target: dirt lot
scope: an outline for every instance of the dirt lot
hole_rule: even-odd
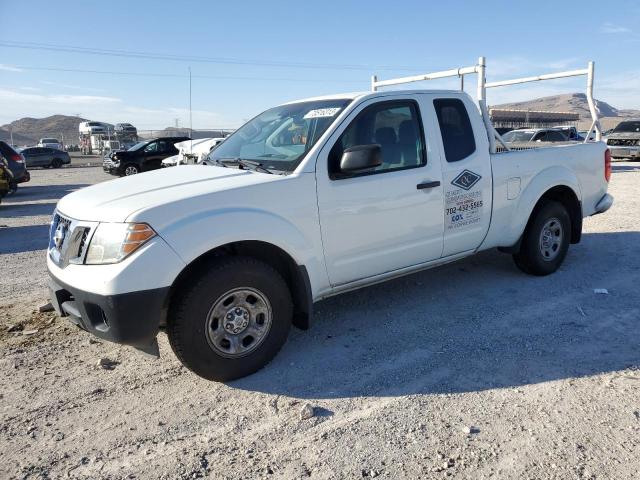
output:
[[[46,298],[45,250],[49,217],[59,196],[86,185],[110,179],[98,167],[33,171],[33,181],[0,205],[0,457],[0,478],[369,478],[574,478],[631,479],[640,477],[640,255],[640,164],[616,163],[610,189],[617,201],[609,213],[586,220],[583,243],[572,247],[561,271],[546,278],[527,277],[513,267],[510,257],[492,251],[449,265],[318,303],[314,327],[308,332],[294,331],[279,356],[258,374],[227,385],[205,382],[181,367],[162,337],[160,361],[147,358],[126,347],[96,341],[49,313],[35,313]],[[300,411],[307,402],[314,408],[314,417],[302,420]],[[608,294],[594,294],[596,288],[608,288]],[[98,361],[109,358],[107,370]]]

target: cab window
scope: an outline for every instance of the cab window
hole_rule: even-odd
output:
[[[154,153],[158,151],[158,142],[152,142],[145,147],[144,151],[147,153]]]
[[[474,153],[476,149],[475,138],[467,110],[463,102],[458,99],[448,98],[450,99],[438,99],[434,100],[434,105],[441,133],[445,156],[447,162],[456,162],[464,159]]]
[[[417,104],[413,101],[390,101],[375,104],[366,108],[356,117],[342,134],[332,149],[329,156],[329,174],[332,179],[338,178],[340,171],[340,162],[343,152],[347,149],[355,146],[376,144],[380,145],[382,156],[382,165],[365,172],[349,176],[357,176],[395,171],[410,168],[415,168],[426,164],[426,157],[420,116]]]

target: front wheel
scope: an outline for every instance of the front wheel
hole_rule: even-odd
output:
[[[140,172],[139,168],[135,165],[127,165],[124,170],[124,174],[125,176],[129,176],[137,174]]]
[[[62,164],[62,160],[57,158],[56,158],[52,160],[51,165],[54,168],[61,168]]]
[[[562,204],[555,201],[545,201],[534,213],[525,231],[519,252],[513,255],[516,265],[525,273],[541,276],[550,274],[556,271],[563,262],[568,250],[571,236],[571,221],[567,210]]]
[[[293,308],[290,292],[285,281],[279,273],[268,264],[249,257],[230,257],[214,260],[208,268],[190,281],[187,287],[176,295],[176,300],[170,311],[167,331],[172,349],[181,362],[196,374],[208,380],[227,381],[243,377],[260,369],[276,355],[286,340],[291,324]]]

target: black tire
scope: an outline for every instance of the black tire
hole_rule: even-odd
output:
[[[291,325],[293,310],[291,295],[288,286],[280,274],[268,264],[249,257],[226,257],[214,259],[208,267],[189,279],[188,286],[174,296],[175,300],[170,309],[167,331],[171,347],[178,358],[187,368],[205,379],[217,381],[228,381],[246,376],[255,372],[267,364],[278,352],[286,340]],[[272,315],[269,330],[255,349],[243,356],[227,358],[214,349],[207,333],[209,315],[215,304],[229,292],[241,288],[252,288],[263,294],[270,304]]]
[[[134,175],[140,173],[140,169],[137,165],[133,164],[129,164],[124,167],[122,176],[129,176]]]
[[[56,158],[52,160],[51,165],[52,167],[57,169],[62,167],[62,160],[57,158]]]
[[[535,209],[524,233],[519,252],[513,255],[514,262],[519,269],[528,274],[539,276],[548,275],[555,272],[563,262],[569,247],[571,236],[571,221],[567,209],[559,202],[547,200]],[[555,232],[561,231],[561,238],[558,242],[557,248],[543,247],[543,228],[550,225]]]

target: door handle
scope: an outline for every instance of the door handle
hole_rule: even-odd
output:
[[[440,186],[440,181],[430,181],[426,182],[420,183],[417,185],[417,189],[425,189],[434,188]]]

